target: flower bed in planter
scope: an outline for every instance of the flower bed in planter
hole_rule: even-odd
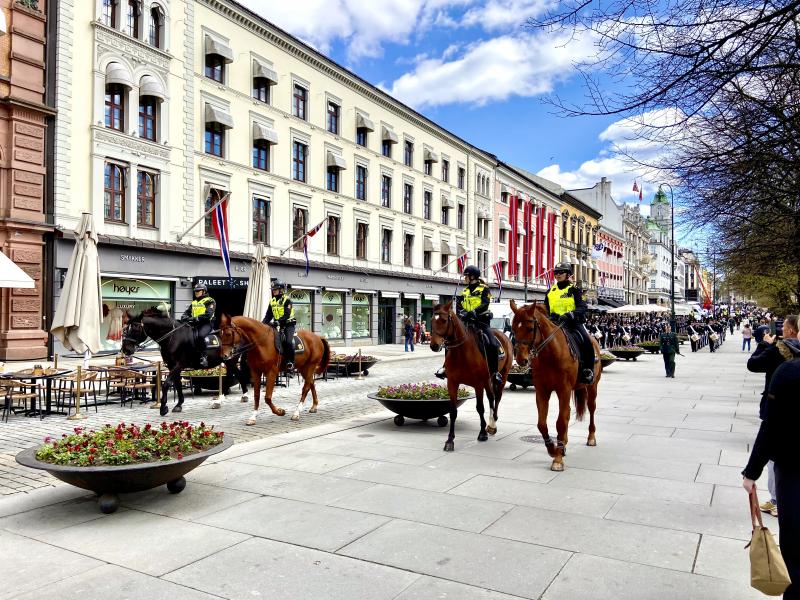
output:
[[[423,420],[436,419],[439,426],[447,426],[448,420],[445,414],[449,413],[451,405],[447,387],[434,383],[422,383],[418,384],[405,384],[379,388],[377,393],[367,396],[377,401],[397,415],[394,419],[394,423],[398,426],[402,426],[406,417]],[[468,399],[475,396],[464,388],[459,388],[456,407],[460,406]]]
[[[645,341],[635,344],[639,347],[652,354],[659,353],[660,351],[660,345],[658,341]]]
[[[524,389],[533,386],[532,379],[532,373],[530,367],[526,365],[522,366],[515,364],[512,367],[507,378],[511,390],[515,390],[518,386]]]
[[[601,363],[601,367],[604,369],[618,359],[615,356],[606,352],[602,352],[600,357]]]
[[[213,368],[203,369],[185,370],[181,372],[181,376],[190,379],[195,394],[201,394],[203,389],[215,391],[219,390],[219,376],[222,375],[223,394],[227,394],[231,385],[235,384],[235,379],[233,375],[228,373],[224,364]]]
[[[226,449],[233,443],[231,437],[201,424],[195,428],[187,422],[176,422],[171,424],[163,423],[158,427],[120,424],[115,427],[108,425],[99,430],[75,429],[72,435],[65,435],[59,440],[45,439],[45,445],[21,451],[16,457],[17,462],[27,467],[45,470],[53,476],[74,486],[93,491],[99,495],[100,511],[112,514],[120,505],[117,494],[142,491],[166,484],[171,493],[179,493],[186,485],[184,475],[199,465],[210,456]]]
[[[638,346],[634,346],[625,346],[615,347],[608,349],[615,357],[622,359],[628,360],[632,359],[635,361],[637,357],[643,353],[645,350]]]
[[[379,361],[376,357],[369,355],[362,355],[360,363],[358,354],[349,355],[341,354],[332,354],[328,369],[334,371],[338,374],[351,375],[361,372],[365,376],[369,374],[368,369],[375,365]]]

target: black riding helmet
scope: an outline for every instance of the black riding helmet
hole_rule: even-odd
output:
[[[287,286],[282,280],[276,279],[272,284],[271,288],[273,293],[276,292],[282,293],[286,290]]]
[[[566,262],[559,262],[554,268],[554,274],[558,274],[562,273],[569,274],[573,274],[573,268],[571,264]]]
[[[464,276],[468,276],[476,278],[480,278],[481,273],[480,269],[476,266],[472,265],[469,265],[464,269],[463,274]]]
[[[208,289],[206,285],[202,283],[199,283],[194,286],[194,293],[196,293],[199,291],[203,293],[203,295],[207,295],[208,293]]]

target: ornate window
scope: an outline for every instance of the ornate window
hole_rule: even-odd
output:
[[[269,200],[253,196],[253,243],[261,242],[268,246],[270,242],[270,228],[271,204]]]
[[[253,167],[260,170],[269,171],[270,157],[270,144],[265,140],[255,140],[253,143],[252,158]]]
[[[127,5],[125,28],[126,33],[131,36],[138,39],[140,34],[140,2],[137,0],[128,0]]]
[[[106,163],[104,177],[104,217],[106,221],[123,223],[125,220],[125,167],[114,163]]]
[[[109,27],[115,28],[117,19],[117,0],[103,0],[101,17],[103,24]]]
[[[141,96],[139,100],[139,137],[156,142],[157,136],[157,125],[158,99],[152,96]]]
[[[164,15],[161,8],[157,6],[153,6],[150,11],[149,39],[149,43],[152,47],[162,49],[163,28],[165,20]]]
[[[224,154],[224,147],[225,129],[220,123],[212,122],[207,122],[205,130],[205,152],[222,158]]]
[[[223,57],[215,54],[207,54],[205,60],[205,76],[219,83],[224,83],[225,62]]]
[[[155,218],[157,185],[158,181],[158,175],[145,171],[139,171],[137,175],[137,223],[139,226],[152,227],[156,227]]]
[[[125,128],[124,100],[125,102],[125,88],[120,84],[110,84],[106,86],[105,103],[105,127],[123,132]]]

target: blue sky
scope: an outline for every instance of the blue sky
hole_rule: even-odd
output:
[[[295,0],[286,4],[270,0],[238,0],[245,5],[461,137],[509,162],[554,180],[568,188],[589,187],[605,175],[612,181],[614,197],[619,201],[638,202],[638,195],[631,191],[634,179],[643,180],[615,153],[615,146],[629,146],[633,128],[624,121],[600,117],[567,118],[559,115],[544,100],[551,92],[577,102],[584,94],[574,64],[591,59],[597,50],[592,36],[586,32],[569,42],[558,34],[534,32],[524,26],[526,18],[538,16],[553,0]],[[656,189],[645,183],[645,206]]]

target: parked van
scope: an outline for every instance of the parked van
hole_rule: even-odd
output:
[[[502,331],[510,338],[511,336],[511,326],[513,318],[513,312],[508,301],[503,301],[499,302],[491,302],[489,310],[492,312],[493,316],[490,323],[492,328]]]

